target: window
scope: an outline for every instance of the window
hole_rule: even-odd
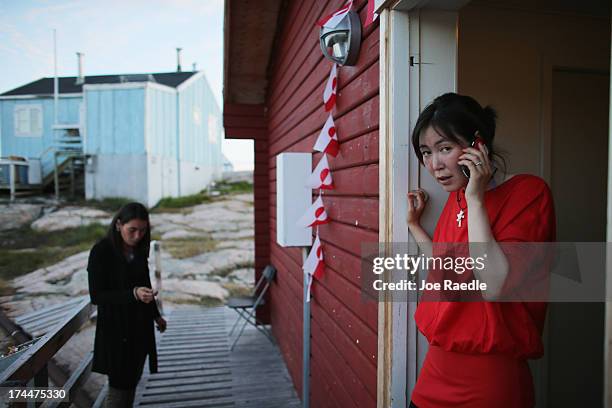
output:
[[[208,119],[208,130],[209,142],[213,144],[217,143],[218,132],[217,121],[215,117],[211,114]]]
[[[38,104],[29,104],[27,105],[17,105],[14,109],[14,127],[16,136],[27,137],[41,137],[43,132],[43,116],[42,105]]]
[[[193,119],[194,123],[196,126],[200,126],[202,121],[202,116],[201,111],[199,106],[195,105],[193,107]]]

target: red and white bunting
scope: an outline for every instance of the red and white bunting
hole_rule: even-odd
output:
[[[337,136],[336,129],[333,118],[331,112],[314,145],[314,150],[326,153],[333,157],[337,156],[339,149],[339,141]]]
[[[306,228],[325,224],[330,221],[324,206],[321,195],[320,195],[302,217],[298,220],[297,225]]]
[[[333,13],[318,21],[317,25],[321,27],[331,28],[335,28],[338,24],[346,15],[352,7],[353,0],[349,0],[343,7],[337,10]]]
[[[378,16],[378,14],[374,12],[375,8],[375,0],[368,0],[367,7],[366,19],[364,23],[364,28],[367,27],[375,21]]]
[[[323,96],[323,100],[326,112],[331,111],[335,105],[336,100],[337,88],[337,65],[333,63],[330,73],[324,92]]]
[[[308,181],[308,186],[313,189],[327,189],[329,190],[334,189],[331,172],[327,158],[328,157],[324,154],[322,158],[317,165],[311,175]]]
[[[321,244],[319,236],[317,231],[317,234],[314,243],[308,256],[304,263],[303,268],[304,273],[311,275],[319,280],[322,277],[325,265],[324,266],[323,247]]]

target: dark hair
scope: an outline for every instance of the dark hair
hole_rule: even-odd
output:
[[[148,259],[151,236],[151,230],[149,220],[149,213],[146,207],[140,203],[136,202],[131,202],[121,207],[114,217],[107,232],[107,236],[115,250],[119,253],[123,253],[123,240],[120,231],[117,230],[117,222],[120,221],[122,225],[136,219],[148,222],[147,223],[147,231],[136,247],[135,252],[146,259]]]
[[[494,150],[493,143],[495,135],[497,114],[491,106],[482,107],[474,98],[454,93],[447,93],[437,97],[423,110],[419,116],[411,137],[414,150],[419,160],[423,165],[423,157],[419,148],[420,144],[419,140],[422,133],[430,126],[439,134],[458,144],[470,143],[474,140],[474,136],[477,131],[485,143],[491,155],[499,157],[505,166],[505,160]]]

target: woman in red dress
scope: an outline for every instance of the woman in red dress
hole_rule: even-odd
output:
[[[546,183],[538,177],[526,174],[510,175],[498,170],[494,160],[495,111],[489,107],[483,108],[471,97],[450,93],[436,98],[420,115],[412,135],[413,146],[420,161],[450,196],[439,219],[432,239],[420,225],[421,215],[426,205],[426,195],[421,189],[408,194],[408,226],[411,233],[422,248],[435,243],[466,243],[472,258],[486,245],[487,268],[480,271],[472,270],[473,277],[487,284],[487,290],[482,292],[481,301],[470,302],[426,301],[420,303],[415,314],[416,325],[429,341],[429,349],[411,397],[411,407],[426,408],[521,408],[534,406],[533,382],[526,359],[539,357],[544,353],[541,338],[546,312],[546,302],[494,302],[512,284],[521,263],[507,255],[499,244],[505,242],[551,242],[555,240],[555,219],[552,195]]]

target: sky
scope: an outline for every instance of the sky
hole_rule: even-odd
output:
[[[176,71],[176,47],[182,47],[181,59],[183,70],[191,70],[195,61],[197,70],[203,70],[220,107],[222,107],[223,39],[223,0],[92,0],[88,1],[66,0],[0,0],[0,93],[4,92],[40,78],[54,76],[53,49],[53,29],[57,29],[58,76],[77,76],[77,61],[76,52],[84,52],[83,69],[85,75],[169,72]],[[223,152],[234,165],[236,170],[253,169],[253,142],[246,140],[226,140],[223,144]]]

